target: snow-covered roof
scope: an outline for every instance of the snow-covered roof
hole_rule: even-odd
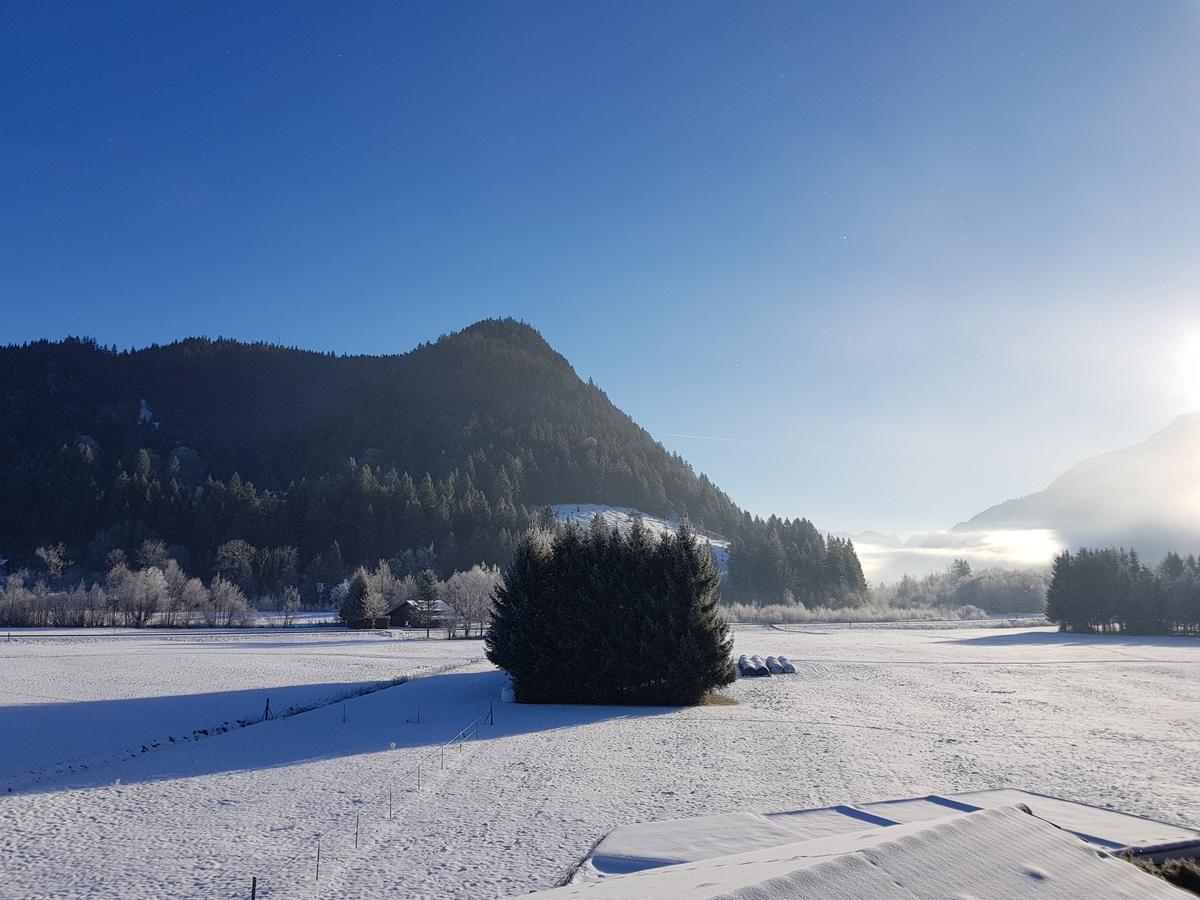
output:
[[[742,811],[705,817],[640,823],[616,827],[595,846],[579,875],[583,878],[598,878],[712,858],[717,856],[874,829],[886,831],[897,826],[938,820],[983,810],[1024,804],[1041,818],[1050,821],[1097,848],[1112,851],[1130,849],[1143,854],[1184,846],[1200,847],[1200,831],[1088,805],[1015,789],[1003,789],[769,813]]]
[[[577,884],[529,895],[547,900],[664,897],[674,900],[704,900],[717,897],[762,900],[807,897],[835,900],[842,898],[934,898],[971,897],[1070,900],[1081,897],[1182,898],[1185,894],[1127,862],[1090,847],[1072,834],[1011,806],[887,827],[873,827],[637,872],[588,884]]]

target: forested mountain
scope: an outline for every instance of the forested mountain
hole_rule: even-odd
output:
[[[264,588],[280,565],[312,579],[332,580],[360,562],[394,559],[401,570],[431,563],[442,573],[479,561],[502,562],[543,505],[559,502],[604,503],[690,521],[756,547],[784,528],[825,546],[811,523],[753,520],[679,456],[668,452],[555,352],[533,328],[511,320],[489,320],[396,356],[336,356],[271,345],[199,338],[122,353],[79,338],[1,348],[0,357],[0,554],[27,563],[38,545],[62,541],[75,563],[98,571],[115,548],[131,555],[145,538],[160,538],[191,571],[211,572],[220,545],[238,538],[260,551],[281,548],[275,556],[258,554]],[[817,597],[856,588],[838,547],[837,562],[804,592]],[[758,579],[765,591],[795,577],[782,571]],[[772,567],[788,565],[768,553]]]

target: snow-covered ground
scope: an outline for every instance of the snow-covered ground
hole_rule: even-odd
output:
[[[557,504],[551,507],[558,522],[574,522],[585,527],[590,525],[594,517],[599,516],[606,525],[617,528],[626,533],[635,519],[640,519],[650,533],[657,536],[667,532],[675,533],[679,526],[680,522],[646,514],[636,509],[595,504]],[[709,544],[719,569],[727,570],[730,541],[718,535],[698,529],[697,535]]]
[[[262,719],[269,699],[272,715],[318,704],[482,655],[479,642],[405,640],[401,632],[349,632],[345,630],[92,630],[26,630],[0,636],[0,793],[27,789],[66,774],[78,779],[108,778],[94,767],[167,743],[203,739],[219,730]]]
[[[742,680],[725,692],[736,704],[673,709],[495,705],[495,725],[478,725],[479,738],[447,750],[443,766],[439,745],[488,710],[504,679],[485,662],[478,641],[401,641],[344,632],[112,638],[94,636],[0,640],[0,768],[13,773],[45,760],[41,777],[0,798],[0,896],[245,897],[256,874],[262,897],[488,897],[520,894],[559,883],[602,835],[621,823],[748,810],[783,810],[1010,785],[1193,826],[1200,789],[1200,640],[1063,636],[1049,629],[905,629],[810,626],[791,629],[738,627],[736,653],[787,654],[800,669],[796,676]],[[210,726],[217,711],[196,697],[254,694],[219,708],[217,722],[261,707],[262,687],[276,697],[284,687],[325,695],[422,667],[458,667],[332,706],[198,740],[181,741],[54,774],[54,766],[115,745],[103,728],[105,704],[152,710],[121,732],[136,741]],[[321,839],[321,879],[314,881],[317,834]],[[12,725],[33,720],[15,741]],[[424,759],[418,791],[413,770]]]

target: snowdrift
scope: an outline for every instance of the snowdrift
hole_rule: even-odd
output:
[[[591,884],[578,884],[530,895],[555,900],[578,896],[588,900],[664,896],[677,900],[702,900],[719,897],[752,900],[791,900],[795,898],[895,898],[899,900],[960,897],[1066,900],[1089,896],[1113,898],[1184,898],[1187,894],[1102,851],[1095,850],[1070,833],[1016,807],[1003,807],[966,815],[854,831],[633,873]],[[713,834],[711,821],[703,826]]]
[[[1003,789],[770,813],[742,812],[694,818],[647,822],[617,827],[597,844],[578,875],[582,879],[595,879],[658,867],[701,861],[715,856],[858,832],[868,827],[886,831],[896,826],[934,821],[997,808],[1023,806],[1097,849],[1112,852],[1128,851],[1158,860],[1170,855],[1200,855],[1200,831],[1097,807],[1014,789]]]

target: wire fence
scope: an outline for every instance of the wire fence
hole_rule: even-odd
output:
[[[227,896],[253,898],[320,897],[322,888],[332,889],[331,881],[360,858],[370,837],[404,813],[414,797],[439,789],[443,782],[448,760],[452,765],[468,742],[479,738],[481,729],[495,724],[494,702],[488,708],[447,740],[433,747],[413,762],[410,757],[400,770],[385,774],[386,786],[364,796],[370,785],[379,783],[379,772],[369,773],[344,792],[352,797],[345,808],[331,816],[320,830],[298,843],[294,852],[268,864],[248,863],[243,874],[228,872],[222,878]],[[415,723],[420,722],[420,709],[418,705]]]

